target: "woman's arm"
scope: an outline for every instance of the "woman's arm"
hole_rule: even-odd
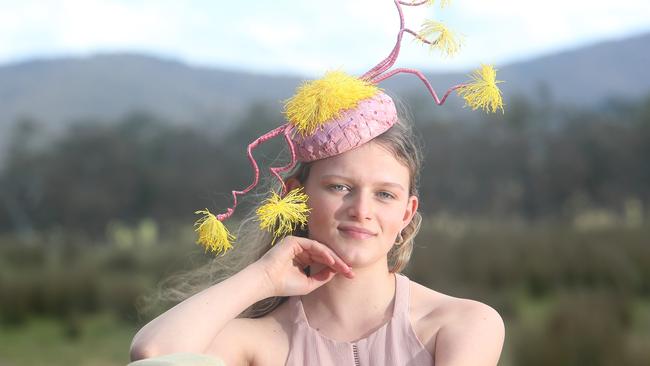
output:
[[[201,353],[228,321],[234,318],[253,303],[273,295],[270,287],[260,266],[254,263],[231,277],[183,301],[151,321],[136,334],[131,345],[131,360],[139,359],[177,352],[192,352]]]
[[[311,239],[289,236],[278,243],[260,259],[226,280],[212,286],[176,305],[147,324],[135,336],[131,345],[131,360],[135,360],[179,352],[203,353],[226,324],[255,302],[273,296],[289,296],[306,294],[331,280],[338,271],[352,277],[351,269],[328,247]],[[308,278],[301,269],[316,262],[329,266]]]

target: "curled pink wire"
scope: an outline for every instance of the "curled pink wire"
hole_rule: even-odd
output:
[[[397,36],[397,41],[394,47],[389,56],[363,75],[362,75],[361,79],[368,80],[373,78],[378,75],[382,73],[392,66],[397,58],[401,45],[401,40],[403,35],[404,29],[404,18],[402,9],[399,1],[395,0],[395,2],[398,12],[400,20],[400,30]]]
[[[418,6],[426,4],[429,1],[425,0],[422,0],[424,1],[416,2],[411,2],[411,3],[403,1],[399,1],[398,0],[399,4],[407,6]]]
[[[450,93],[457,89],[465,86],[465,84],[460,84],[453,87],[448,90],[444,95],[442,99],[439,99],[437,94],[429,82],[423,74],[419,71],[414,69],[403,68],[399,68],[391,71],[385,74],[381,75],[376,78],[371,80],[372,83],[378,83],[396,74],[401,73],[406,73],[415,74],[425,85],[434,99],[437,105],[442,105],[445,101]]]
[[[288,135],[290,127],[290,124],[285,124],[277,128],[264,134],[248,145],[247,154],[250,163],[254,171],[254,182],[242,191],[232,191],[233,201],[233,206],[227,209],[226,213],[220,214],[216,216],[218,220],[222,221],[228,218],[233,214],[237,204],[237,196],[245,194],[251,190],[258,184],[259,178],[259,167],[252,154],[253,150],[263,143],[282,134],[283,134],[289,143],[292,157],[291,163],[287,166],[279,168],[272,168],[271,170],[278,179],[282,180],[278,173],[279,172],[289,169],[295,164],[295,151],[293,145],[290,140]],[[283,192],[287,190],[283,182],[282,182]]]
[[[426,44],[431,44],[433,43],[423,38],[416,32],[410,29],[405,28],[403,11],[400,5],[411,6],[418,6],[426,4],[427,0],[409,3],[404,1],[394,0],[400,19],[400,29],[398,33],[396,43],[388,57],[383,60],[367,72],[361,76],[361,79],[366,80],[372,83],[376,84],[399,73],[407,73],[414,74],[423,82],[438,105],[442,105],[446,100],[450,93],[457,89],[464,87],[466,84],[459,84],[447,90],[442,99],[440,99],[428,80],[420,71],[414,69],[402,68],[395,69],[387,73],[384,73],[391,68],[395,63],[399,54],[402,38],[405,32],[411,34]]]
[[[270,170],[272,174],[276,177],[281,184],[282,188],[282,194],[283,196],[287,194],[287,188],[282,177],[278,174],[281,172],[287,171],[291,169],[295,166],[296,162],[296,158],[295,147],[291,139],[290,134],[292,130],[289,126],[284,131],[284,136],[289,148],[291,156],[291,162],[285,166],[281,167],[271,167]]]

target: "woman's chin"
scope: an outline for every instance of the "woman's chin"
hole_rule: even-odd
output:
[[[358,268],[367,266],[384,257],[384,255],[378,247],[379,243],[374,240],[358,240],[351,238],[341,236],[325,241],[312,238],[314,240],[322,242],[335,252],[346,264],[353,268]]]
[[[379,259],[378,256],[381,257],[378,253],[362,246],[353,246],[348,245],[344,246],[332,248],[337,255],[348,265],[353,268],[365,267]]]

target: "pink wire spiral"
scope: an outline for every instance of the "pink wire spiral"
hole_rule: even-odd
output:
[[[252,151],[263,143],[280,135],[284,135],[286,140],[290,147],[291,161],[288,165],[282,167],[270,168],[271,172],[280,180],[283,188],[283,194],[286,194],[286,187],[279,173],[290,169],[295,165],[296,161],[295,148],[291,140],[289,135],[291,128],[290,124],[287,123],[261,136],[248,145],[247,152],[248,159],[254,171],[254,181],[246,189],[239,191],[232,191],[233,201],[233,206],[224,213],[216,216],[218,220],[222,221],[230,217],[234,212],[237,205],[237,196],[245,194],[254,188],[259,183],[259,167],[252,154]]]
[[[418,6],[426,4],[426,0],[418,2],[409,3],[404,1],[394,0],[400,19],[400,29],[398,33],[396,43],[388,57],[383,60],[367,72],[361,76],[361,79],[366,80],[372,83],[376,84],[393,76],[399,73],[406,73],[415,74],[424,84],[438,105],[442,105],[450,94],[455,90],[465,86],[465,84],[458,84],[447,90],[442,99],[440,99],[428,80],[420,71],[414,69],[400,68],[393,70],[385,74],[384,73],[392,67],[396,61],[400,51],[402,38],[405,32],[413,35],[423,42],[429,44],[433,43],[423,38],[416,32],[410,29],[405,28],[403,11],[401,5],[410,6]]]

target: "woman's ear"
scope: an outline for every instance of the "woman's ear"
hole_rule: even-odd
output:
[[[285,185],[287,188],[287,192],[288,192],[302,185],[298,180],[298,179],[291,177],[293,178],[289,178],[285,181]]]
[[[417,211],[419,205],[419,201],[417,196],[413,195],[409,197],[407,205],[404,216],[403,217],[403,224],[404,222],[403,228],[404,228],[409,225],[410,222],[415,215]]]

